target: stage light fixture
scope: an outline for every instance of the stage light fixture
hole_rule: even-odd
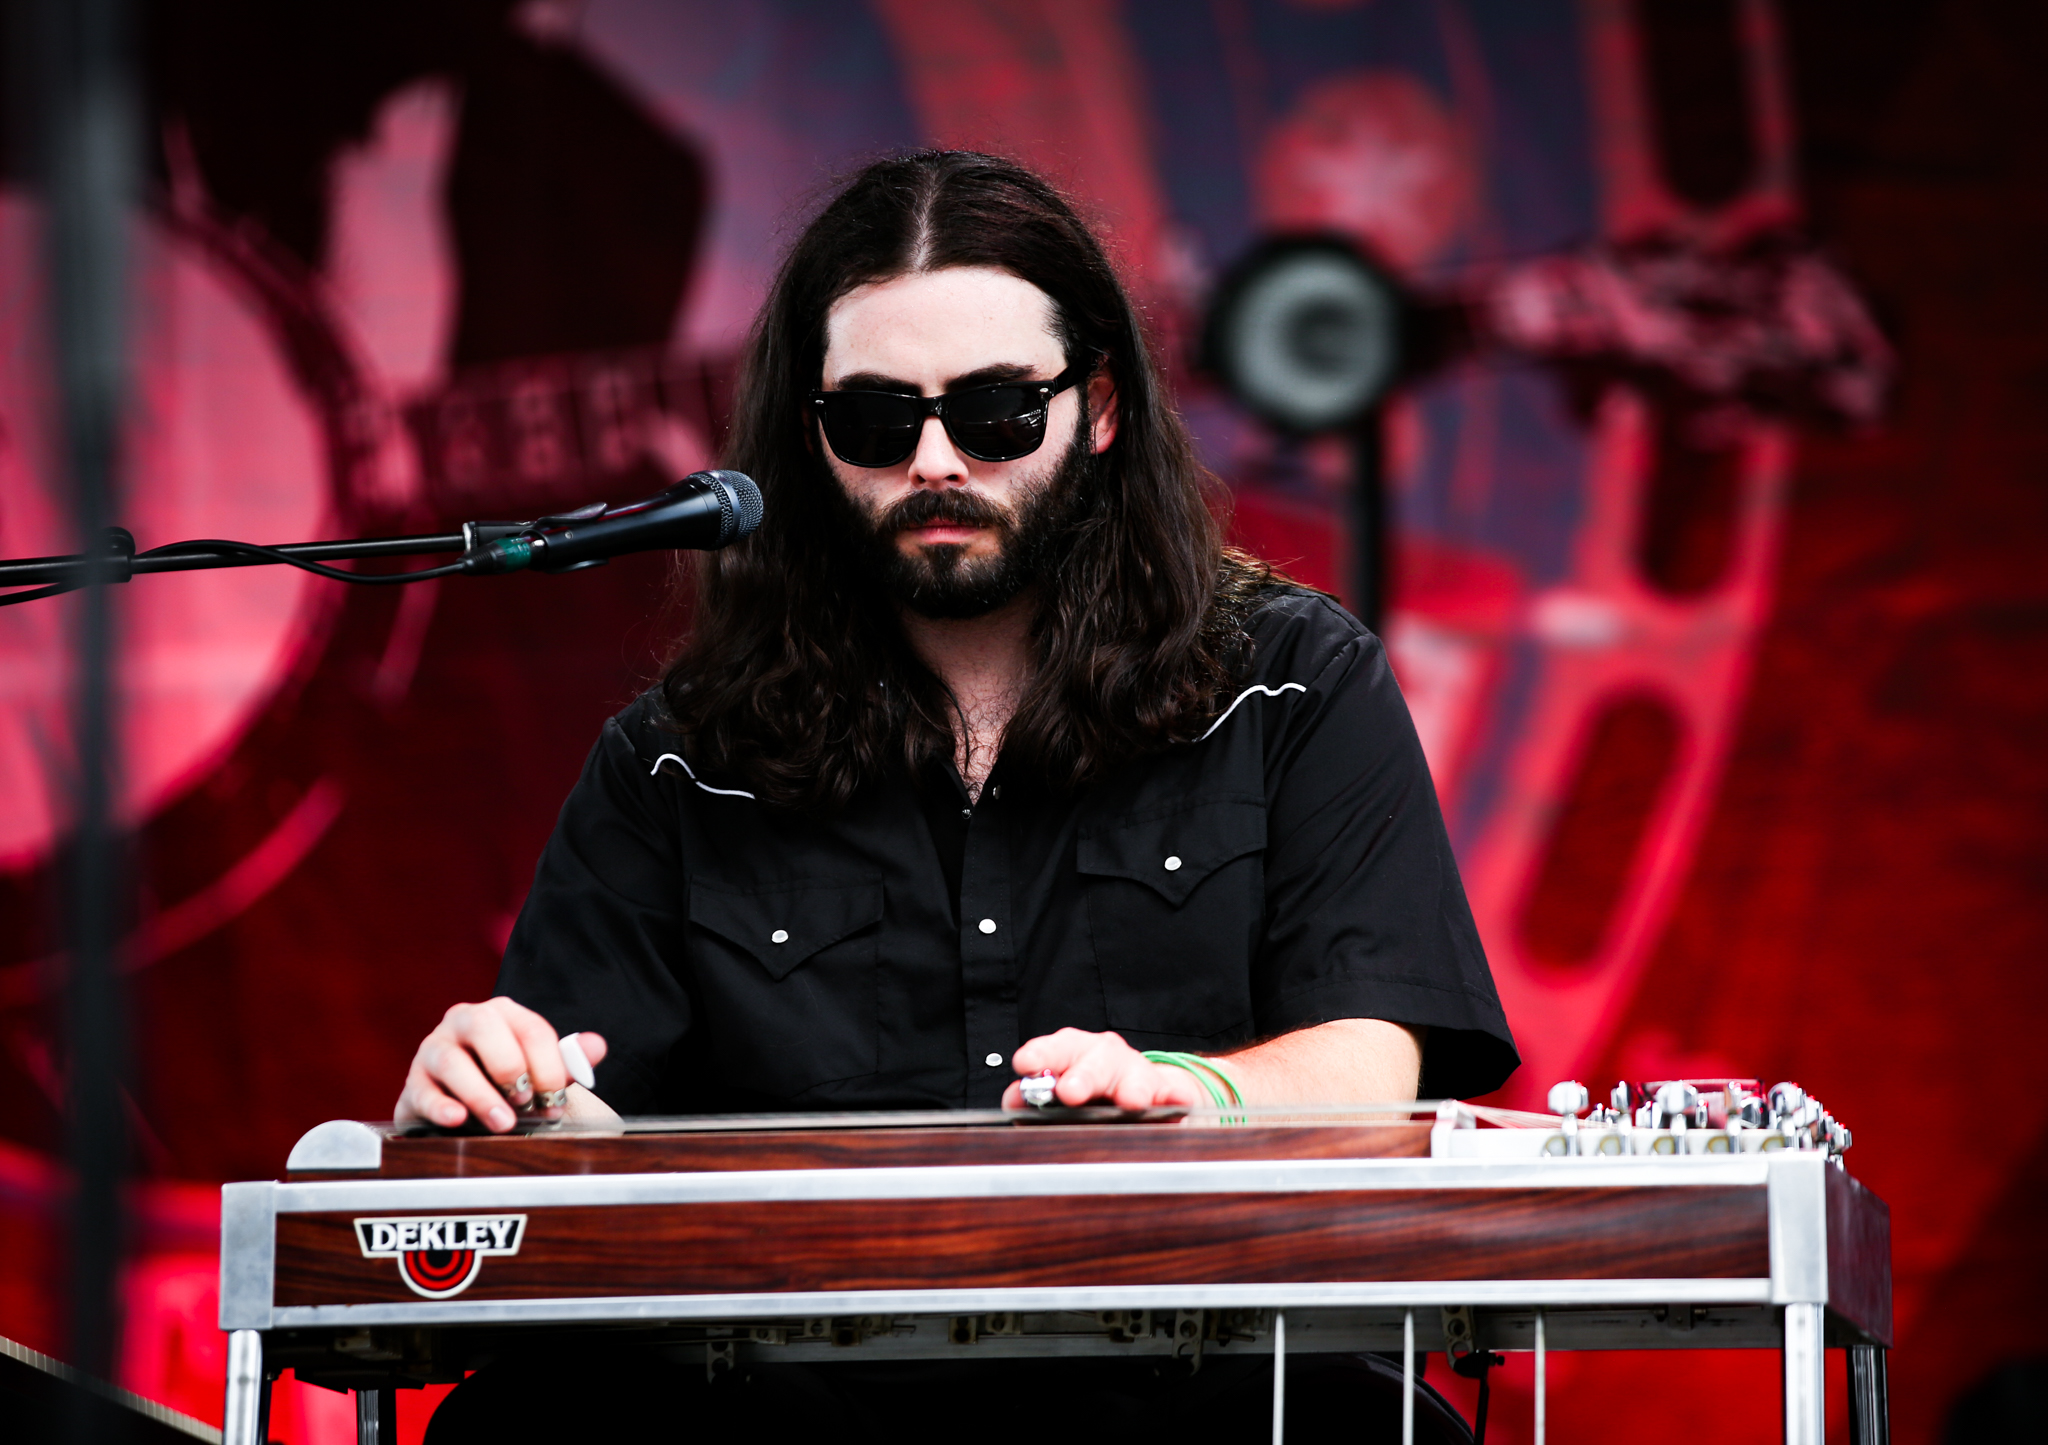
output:
[[[1331,236],[1280,237],[1262,243],[1230,272],[1219,287],[1208,318],[1204,345],[1205,361],[1244,406],[1285,433],[1310,434],[1349,427],[1380,401],[1399,375],[1405,302],[1397,285],[1347,240]]]

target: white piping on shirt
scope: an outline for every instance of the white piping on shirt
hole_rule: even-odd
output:
[[[756,794],[743,790],[732,790],[715,788],[697,779],[684,757],[673,753],[665,753],[655,760],[650,776],[657,775],[663,762],[672,761],[676,762],[695,785],[708,793],[723,796],[733,796],[756,800]]]
[[[1271,697],[1278,697],[1289,690],[1306,693],[1305,685],[1290,681],[1275,688],[1257,684],[1246,688],[1197,740],[1202,741],[1215,732],[1246,698],[1256,692]]]
[[[1204,741],[1221,726],[1243,701],[1254,693],[1260,693],[1270,697],[1278,697],[1289,691],[1306,693],[1306,686],[1294,681],[1274,687],[1258,684],[1247,687],[1196,741]],[[665,753],[656,759],[650,771],[650,776],[658,775],[662,763],[673,760],[681,767],[690,781],[707,793],[722,796],[735,796],[757,801],[756,794],[744,790],[715,788],[699,780],[683,757],[674,753]]]

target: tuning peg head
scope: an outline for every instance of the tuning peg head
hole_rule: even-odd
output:
[[[1552,1086],[1547,1097],[1547,1106],[1550,1112],[1557,1115],[1575,1117],[1587,1109],[1590,1103],[1589,1091],[1582,1083],[1575,1081],[1563,1081]]]
[[[1654,1098],[1652,1111],[1657,1127],[1690,1127],[1702,1103],[1696,1086],[1680,1081],[1671,1081],[1660,1086]]]

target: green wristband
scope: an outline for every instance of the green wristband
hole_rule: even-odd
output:
[[[1221,1110],[1233,1105],[1242,1107],[1243,1101],[1231,1079],[1211,1062],[1191,1053],[1153,1050],[1143,1052],[1142,1057],[1156,1064],[1181,1068],[1194,1076],[1217,1109]]]

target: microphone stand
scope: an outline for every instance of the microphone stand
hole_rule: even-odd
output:
[[[615,507],[599,502],[531,521],[463,523],[460,532],[263,546],[219,539],[191,540],[137,552],[132,534],[120,527],[105,527],[95,551],[77,555],[0,561],[0,590],[0,606],[35,600],[99,583],[125,583],[136,574],[284,563],[338,581],[368,585],[402,585],[455,574],[495,574],[529,569],[555,574],[604,564],[612,555],[659,549],[715,550],[752,532],[762,518],[761,494],[752,480],[734,471],[705,471],[691,474],[650,498]],[[412,572],[364,573],[328,567],[326,561],[425,554],[460,551],[457,561]]]
[[[0,561],[0,588],[33,589],[0,593],[0,606],[61,594],[100,580],[123,583],[140,574],[268,565],[292,565],[338,580],[367,584],[401,584],[461,573],[489,573],[502,568],[466,566],[462,561],[416,571],[391,573],[356,573],[323,565],[335,561],[455,552],[466,555],[495,540],[529,533],[538,522],[467,522],[459,532],[295,543],[272,547],[215,540],[182,542],[137,553],[133,536],[123,528],[110,527],[104,530],[102,549],[96,553]]]

